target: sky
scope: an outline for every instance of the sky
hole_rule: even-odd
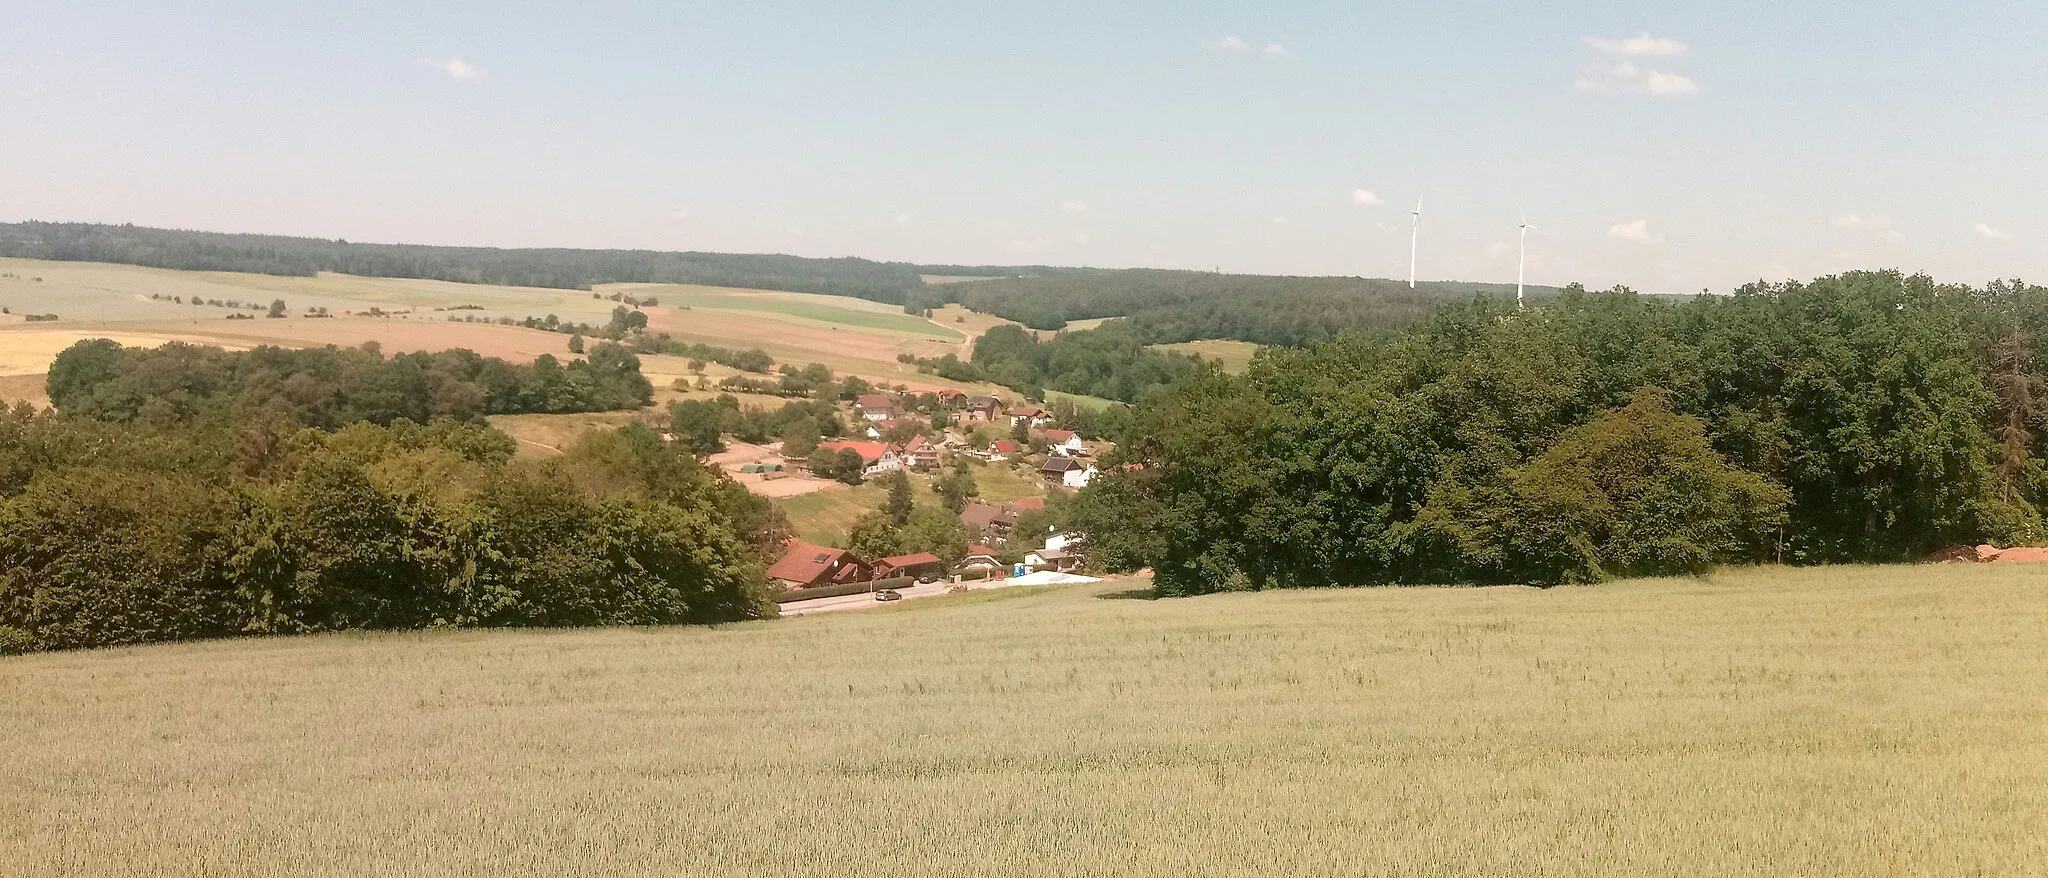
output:
[[[1418,275],[1422,278],[1513,282],[1520,222],[1527,216],[1528,281],[1682,293],[1862,268],[1897,267],[1955,281],[2048,276],[2048,2],[1476,2],[1116,3],[1045,0],[1030,4],[785,2],[333,3],[0,0],[0,220],[88,221],[406,243],[770,252],[938,263],[1173,267],[1257,273],[1405,277],[1412,211],[1422,198]]]

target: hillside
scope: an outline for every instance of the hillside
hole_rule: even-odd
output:
[[[879,875],[986,876],[1505,875],[2024,874],[2048,861],[2048,679],[2048,609],[2031,568],[1966,567],[1739,571],[1705,580],[1629,582],[1571,589],[1390,589],[1228,595],[1172,601],[1125,600],[1133,583],[1007,590],[883,609],[706,628],[401,633],[217,642],[0,659],[1,874],[206,875]]]

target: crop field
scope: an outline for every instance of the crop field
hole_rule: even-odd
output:
[[[1226,372],[1242,373],[1249,365],[1259,346],[1249,342],[1229,340],[1204,340],[1191,342],[1153,345],[1156,349],[1201,355],[1204,359],[1218,360]]]
[[[844,297],[676,285],[617,284],[595,292],[334,275],[288,277],[220,272],[188,272],[120,265],[0,259],[0,305],[12,312],[0,318],[0,374],[41,374],[58,351],[81,338],[111,337],[129,344],[160,344],[170,339],[240,348],[266,344],[293,346],[378,342],[389,352],[467,347],[488,355],[528,361],[542,352],[568,357],[564,335],[460,320],[557,316],[564,321],[603,324],[617,304],[607,297],[614,293],[656,297],[662,304],[646,308],[651,326],[685,341],[728,347],[760,347],[785,364],[823,363],[840,373],[927,390],[949,388],[988,393],[992,388],[921,375],[897,359],[899,354],[934,357],[950,352],[966,357],[970,337],[999,321],[977,314],[968,322],[944,323],[904,314],[897,306]],[[282,298],[292,318],[227,321],[228,314],[261,314],[249,309]],[[176,304],[172,298],[237,303],[240,307]],[[323,306],[337,317],[311,320],[297,315]],[[56,322],[24,323],[27,314],[56,314]],[[683,374],[680,359],[666,373]],[[373,308],[386,316],[365,316]]]
[[[1735,571],[1717,577],[1560,588],[1326,590],[1151,601],[1126,582],[979,593],[882,609],[709,628],[401,633],[202,643],[0,659],[0,875],[886,875],[1039,876],[1448,875],[2039,875],[2048,855],[2048,574],[2034,568],[1974,566]]]

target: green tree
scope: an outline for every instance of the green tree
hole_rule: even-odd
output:
[[[887,513],[872,512],[860,516],[851,527],[846,548],[853,555],[866,561],[906,554],[901,528],[891,522]]]
[[[287,307],[285,301],[281,299],[274,299],[267,308],[266,318],[283,318],[287,316]]]
[[[882,478],[882,484],[888,493],[882,510],[888,517],[892,525],[900,528],[907,523],[913,507],[913,500],[908,477],[901,469],[889,471]]]
[[[725,410],[714,402],[699,400],[679,400],[670,404],[670,428],[678,444],[695,454],[701,455],[715,453],[723,449],[721,434],[726,415]]]
[[[585,344],[583,336],[579,333],[572,333],[567,344],[567,350],[573,354],[583,354],[585,349]]]
[[[804,416],[788,421],[781,433],[782,446],[780,451],[785,457],[806,458],[817,449],[821,439],[821,433],[817,421],[809,416]]]

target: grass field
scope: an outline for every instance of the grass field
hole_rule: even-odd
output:
[[[885,492],[873,482],[842,489],[833,489],[775,500],[789,520],[791,531],[799,540],[816,545],[844,546],[854,521],[862,515],[879,509],[886,498]],[[913,502],[931,503],[936,501],[922,478],[912,475]]]
[[[1157,349],[1196,354],[1208,359],[1220,361],[1224,370],[1233,373],[1242,373],[1249,365],[1259,346],[1253,343],[1230,340],[1205,340],[1180,343],[1153,345]]]
[[[1402,589],[1246,594],[1163,601],[1122,599],[1130,583],[1014,590],[712,629],[436,632],[221,642],[0,659],[0,875],[929,875],[998,876],[1495,875],[1499,876],[2022,875],[2048,868],[2048,575],[2038,569],[1974,567],[1741,571],[1710,579],[1555,589]]]
[[[1117,404],[1111,400],[1093,396],[1074,394],[1049,389],[1044,392],[1048,404],[1062,399],[1070,401],[1078,407],[1093,410],[1100,410]]]

